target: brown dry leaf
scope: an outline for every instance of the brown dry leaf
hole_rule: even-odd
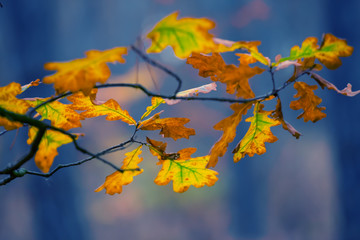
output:
[[[305,122],[309,121],[315,122],[322,119],[326,117],[326,113],[321,112],[327,108],[323,107],[318,107],[318,106],[322,101],[322,99],[315,95],[313,91],[317,89],[317,85],[310,86],[304,82],[295,82],[294,87],[298,92],[294,97],[299,99],[291,102],[289,107],[295,110],[303,109],[305,111],[297,117],[299,119],[303,117]]]
[[[159,113],[158,113],[146,120],[141,123],[140,128],[142,130],[161,130],[160,133],[161,134],[165,137],[170,137],[176,140],[180,138],[186,138],[188,139],[190,135],[195,135],[195,129],[185,127],[183,126],[191,120],[187,118],[167,118],[161,119],[159,115],[161,114]]]

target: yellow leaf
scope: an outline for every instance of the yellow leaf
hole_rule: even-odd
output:
[[[218,179],[215,175],[219,174],[215,171],[206,168],[210,157],[209,155],[195,158],[191,158],[191,156],[196,150],[196,148],[188,148],[180,150],[178,153],[179,157],[180,158],[172,160],[173,159],[164,160],[162,163],[162,167],[160,171],[154,181],[157,185],[165,185],[172,181],[173,181],[173,191],[180,193],[187,191],[190,186],[192,185],[197,188],[205,186],[213,186]]]
[[[233,141],[236,135],[236,129],[238,125],[242,120],[242,116],[246,114],[251,107],[253,103],[249,102],[243,104],[235,103],[231,105],[231,109],[235,112],[232,115],[222,120],[214,126],[214,129],[221,131],[223,131],[223,135],[220,138],[212,147],[210,151],[210,159],[207,167],[215,167],[218,161],[218,158],[224,156],[227,150],[228,145]]]
[[[165,100],[160,97],[153,97],[151,100],[151,106],[149,106],[146,108],[146,112],[141,116],[140,120],[142,120],[148,116],[149,116],[151,112],[155,110],[159,105],[160,107],[160,104],[165,103]]]
[[[49,172],[50,168],[53,163],[55,157],[58,155],[57,148],[65,144],[71,143],[72,139],[68,136],[57,131],[51,130],[46,130],[46,131],[42,138],[37,151],[35,155],[35,162],[37,166],[41,171],[45,173]],[[38,131],[34,126],[29,129],[29,137],[27,141],[29,145],[32,143],[35,138]],[[78,137],[81,134],[77,134]]]
[[[17,83],[13,82],[4,87],[0,87],[0,107],[1,107],[9,111],[20,114],[25,114],[30,106],[26,101],[19,99],[15,97],[22,92],[21,89],[21,85]],[[0,126],[5,126],[3,127],[7,130],[12,130],[23,126],[23,124],[19,122],[15,122],[11,121],[4,117],[0,117]]]
[[[124,63],[125,61],[122,56],[127,53],[127,47],[117,47],[112,49],[102,51],[96,50],[91,50],[86,52],[86,58],[77,59],[67,62],[56,62],[46,63],[44,67],[47,70],[52,70],[57,71],[56,73],[43,79],[43,82],[49,84],[54,83],[54,87],[57,93],[60,94],[69,91],[73,92],[82,91],[85,95],[89,95],[91,90],[97,82],[104,84],[111,75],[110,68],[106,64],[110,62],[115,63],[115,62]]]
[[[143,158],[138,156],[143,152],[141,150],[142,144],[135,149],[131,152],[125,153],[125,158],[122,165],[121,169],[126,171],[122,172],[117,171],[106,177],[105,183],[96,189],[95,192],[99,192],[105,189],[107,194],[113,195],[116,193],[120,194],[122,191],[122,186],[130,184],[133,180],[133,177],[141,174],[144,170],[135,170],[139,168],[138,164],[143,161]]]
[[[51,125],[67,130],[74,128],[81,127],[81,123],[80,120],[83,120],[83,117],[78,113],[72,109],[71,105],[64,104],[58,101],[54,101],[41,106],[35,110],[42,116],[42,120],[47,119],[51,121]],[[50,99],[51,98],[33,98],[26,101],[33,107],[35,107]]]
[[[207,53],[211,51],[216,45],[213,40],[213,36],[207,32],[215,27],[215,23],[209,19],[203,18],[197,19],[188,17],[177,20],[179,12],[174,12],[166,17],[156,24],[152,30],[146,36],[151,39],[152,43],[150,47],[147,49],[147,53],[158,53],[168,46],[172,47],[176,56],[182,59],[189,57],[192,52],[198,52]]]
[[[233,151],[234,155],[234,161],[237,162],[247,154],[250,158],[256,154],[260,155],[266,153],[265,142],[273,143],[278,139],[271,133],[270,127],[276,126],[280,124],[280,121],[267,117],[272,112],[262,110],[264,104],[256,103],[254,110],[254,116],[246,119],[246,122],[251,122],[249,129],[242,140],[241,140]]]
[[[165,137],[170,137],[176,140],[180,138],[186,138],[188,139],[190,135],[195,135],[195,130],[191,128],[184,127],[184,125],[190,121],[190,119],[184,118],[167,118],[161,119],[159,115],[161,113],[157,113],[149,119],[142,122],[140,126],[141,131],[142,130],[161,130],[160,133],[161,134]]]
[[[291,50],[289,57],[281,58],[272,66],[276,66],[281,63],[290,60],[294,60],[310,58],[314,57],[316,58],[329,69],[335,69],[342,65],[341,61],[338,57],[347,57],[351,55],[353,51],[353,47],[347,45],[346,40],[340,39],[331,34],[328,33],[323,35],[321,46],[317,45],[318,40],[314,37],[310,37],[306,38],[302,44],[301,48],[298,46],[294,46]]]
[[[326,117],[326,113],[321,112],[327,108],[323,107],[318,107],[318,106],[322,101],[322,99],[315,95],[313,91],[317,89],[317,85],[310,86],[304,82],[297,82],[294,84],[294,88],[298,91],[296,95],[294,95],[295,99],[299,97],[299,99],[291,102],[289,107],[295,110],[303,109],[305,111],[297,117],[299,119],[303,117],[305,122],[309,121],[315,122],[322,119]]]
[[[81,117],[86,118],[91,118],[106,115],[106,120],[110,121],[121,120],[131,125],[136,125],[136,121],[130,116],[127,110],[123,110],[120,106],[115,100],[111,99],[103,103],[98,101],[96,101],[96,97],[97,89],[93,89],[89,96],[84,96],[83,92],[79,92],[69,96],[68,100],[74,103],[70,107],[75,110],[86,110],[80,113]]]

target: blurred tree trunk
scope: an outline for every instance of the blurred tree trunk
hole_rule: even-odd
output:
[[[55,175],[48,180],[36,177],[28,177],[28,194],[34,216],[32,216],[35,236],[29,236],[29,239],[46,240],[52,239],[57,240],[61,240],[66,239],[70,240],[89,239],[84,228],[87,221],[83,210],[79,193],[73,171],[65,171],[60,172],[61,180]],[[12,51],[18,71],[13,76],[17,76],[18,79],[12,79],[23,84],[44,75],[43,64],[54,56],[54,48],[51,43],[55,40],[54,32],[56,11],[57,1],[16,1],[6,4],[6,13],[8,13],[9,31],[3,35],[11,39]],[[36,96],[50,96],[53,92],[45,92],[41,89],[37,91]],[[26,142],[27,137],[16,140],[25,144],[19,149],[23,150],[27,149]],[[67,151],[67,158],[74,158],[74,154]],[[60,161],[59,156],[55,161]]]
[[[359,95],[353,98],[342,97],[334,94],[334,99],[331,106],[337,106],[336,108],[332,107],[333,111],[328,113],[337,117],[332,117],[336,139],[335,139],[338,149],[337,161],[339,180],[340,210],[342,216],[339,222],[342,222],[339,239],[347,240],[360,239],[360,192],[359,188],[360,184],[360,159],[359,155],[360,137],[359,119],[355,118],[349,118],[347,113],[355,111],[359,114],[360,99]],[[330,31],[336,36],[348,39],[348,44],[352,46],[357,45],[353,54],[349,59],[343,59],[343,65],[339,69],[333,72],[333,79],[328,79],[341,89],[346,86],[348,82],[352,83],[354,89],[360,89],[360,84],[359,80],[360,72],[359,68],[360,58],[359,50],[360,34],[358,27],[360,23],[358,17],[360,6],[360,2],[357,0],[346,1],[341,8],[336,8],[340,4],[335,0],[331,0],[328,4],[328,22],[330,25]]]

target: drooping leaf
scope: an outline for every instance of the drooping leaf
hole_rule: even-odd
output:
[[[220,54],[214,53],[210,56],[203,55],[194,53],[192,56],[187,59],[187,63],[192,65],[194,68],[199,69],[199,75],[203,77],[211,77],[211,81],[219,81],[227,85],[226,91],[230,94],[235,94],[239,98],[252,98],[255,96],[253,92],[250,87],[248,80],[253,77],[257,74],[261,74],[265,69],[260,68],[256,66],[253,68],[246,64],[241,64],[237,67],[234,65],[226,65]]]
[[[187,118],[167,118],[161,119],[159,115],[161,113],[157,113],[149,119],[143,121],[139,128],[142,130],[161,130],[160,133],[161,134],[165,137],[170,137],[176,140],[180,138],[186,138],[188,139],[190,135],[195,135],[195,131],[194,129],[183,126],[191,120]]]
[[[215,167],[218,161],[218,158],[224,156],[227,150],[228,145],[233,141],[236,135],[236,129],[238,125],[242,120],[242,116],[246,114],[251,107],[253,103],[249,102],[250,103],[242,103],[244,104],[235,103],[230,106],[234,113],[230,116],[222,120],[214,126],[214,129],[221,131],[223,131],[223,135],[219,139],[212,147],[210,151],[210,157],[209,162],[207,167]]]
[[[73,103],[70,107],[75,110],[86,110],[80,113],[81,117],[86,118],[91,118],[106,115],[106,120],[110,121],[121,120],[131,125],[136,125],[136,121],[130,116],[127,110],[123,110],[118,103],[114,99],[110,99],[105,102],[101,102],[96,100],[97,89],[93,89],[89,96],[84,96],[83,92],[79,92],[69,96],[67,99]]]
[[[172,47],[176,56],[182,59],[187,58],[193,52],[209,53],[216,45],[213,40],[213,36],[207,32],[215,27],[215,23],[209,19],[201,18],[200,19],[187,17],[177,20],[179,12],[175,12],[160,20],[154,27],[147,35],[147,36],[152,42],[151,46],[147,49],[147,53],[158,53],[168,46]]]
[[[30,106],[26,101],[19,99],[15,97],[22,92],[21,89],[21,85],[18,83],[13,82],[4,87],[0,87],[0,107],[1,107],[9,111],[20,114],[25,114]],[[23,126],[23,124],[19,122],[17,122],[11,121],[4,117],[0,117],[0,126],[5,126],[3,127],[7,130],[12,130]]]
[[[216,91],[216,87],[217,87],[216,83],[211,83],[209,84],[203,85],[199,87],[193,88],[186,90],[180,92],[175,95],[178,97],[187,97],[198,96],[199,93],[208,93],[212,91]],[[182,100],[178,99],[164,99],[165,103],[169,105],[173,105],[178,103]]]
[[[143,161],[143,158],[138,156],[143,152],[141,150],[142,144],[135,149],[131,152],[125,153],[125,158],[122,165],[121,169],[126,171],[121,172],[117,171],[106,177],[105,183],[96,189],[95,192],[99,192],[105,189],[107,194],[113,195],[117,193],[119,195],[122,191],[122,187],[129,184],[133,181],[133,177],[138,175],[142,173],[144,169],[139,169],[138,164]]]
[[[310,86],[304,82],[297,82],[294,84],[294,88],[298,91],[296,95],[294,95],[294,98],[300,98],[297,100],[295,100],[290,103],[290,108],[294,110],[304,109],[302,110],[305,112],[301,113],[297,118],[299,119],[303,117],[305,122],[309,121],[315,122],[322,119],[326,117],[326,113],[321,112],[327,108],[323,107],[318,107],[318,106],[322,101],[322,99],[315,95],[313,91],[317,89],[317,85]]]
[[[234,161],[237,162],[241,159],[247,154],[250,157],[254,156],[254,154],[260,155],[266,153],[265,142],[273,143],[273,142],[277,141],[277,137],[272,134],[270,127],[276,126],[280,124],[280,121],[268,117],[271,113],[271,111],[263,111],[264,104],[256,103],[254,110],[254,116],[246,119],[246,121],[251,123],[249,128],[246,134],[233,151],[234,155]]]
[[[154,140],[147,137],[146,136],[147,141],[150,145],[149,144],[149,149],[152,155],[153,155],[159,159],[159,161],[157,164],[157,165],[161,165],[163,160],[167,159],[169,156],[170,155],[165,153],[165,152],[167,145],[167,143],[159,141]]]
[[[160,171],[154,181],[157,185],[165,185],[173,181],[173,191],[180,193],[187,191],[190,186],[192,185],[197,188],[205,186],[213,186],[218,179],[215,175],[219,174],[215,171],[206,168],[210,157],[209,155],[195,158],[191,158],[191,156],[196,150],[196,148],[188,148],[178,151],[178,159],[169,159],[162,161],[162,167]]]
[[[281,122],[283,129],[284,129],[291,133],[297,140],[301,135],[301,133],[296,130],[291,124],[286,121],[285,121],[283,116],[281,102],[279,98],[278,97],[276,108],[272,114],[271,113],[271,117]]]
[[[301,48],[298,46],[294,46],[291,50],[289,57],[282,58],[277,61],[274,65],[275,66],[283,62],[290,60],[295,60],[314,57],[316,58],[329,69],[335,69],[342,65],[340,58],[338,57],[347,57],[351,55],[353,51],[353,47],[347,45],[346,40],[340,39],[331,34],[328,33],[323,36],[322,42],[320,46],[317,45],[318,40],[314,37],[310,37],[306,38],[302,44]]]
[[[46,130],[41,140],[34,158],[37,166],[41,171],[45,173],[49,172],[50,168],[52,165],[55,157],[58,155],[57,148],[65,144],[71,143],[72,141],[71,137],[57,131],[51,130]],[[36,127],[31,127],[28,133],[29,137],[27,141],[29,145],[33,142],[36,136],[38,131]],[[78,138],[82,134],[76,134]]]
[[[57,93],[60,94],[69,91],[73,92],[82,91],[85,95],[89,95],[92,89],[98,81],[100,83],[105,83],[111,74],[110,70],[106,63],[117,63],[115,62],[124,63],[125,61],[123,55],[127,54],[127,47],[118,47],[102,51],[96,50],[91,50],[86,52],[86,58],[77,59],[66,62],[56,62],[46,63],[44,67],[48,70],[58,71],[52,75],[43,78],[43,82],[47,84],[54,83],[54,87]]]
[[[51,125],[67,130],[74,128],[81,127],[81,123],[80,120],[83,120],[83,117],[78,113],[72,109],[71,105],[65,104],[58,101],[54,101],[46,104],[36,109],[36,112],[40,114],[42,119],[47,119],[51,121]],[[50,99],[51,98],[35,98],[33,99],[28,99],[27,102],[33,107],[35,107]]]
[[[270,66],[270,59],[266,57],[264,57],[258,50],[258,46],[262,43],[259,41],[240,41],[236,42],[217,38],[214,38],[214,42],[218,44],[216,49],[215,49],[211,52],[226,52],[233,51],[237,49],[247,50],[250,53],[245,55],[242,53],[238,53],[235,55],[242,56],[246,56],[248,57],[244,58],[242,64],[247,64],[254,63],[257,61],[267,66]]]
[[[360,90],[354,91],[356,92],[352,91],[352,86],[349,82],[347,85],[343,90],[339,90],[335,85],[329,82],[319,75],[313,72],[310,73],[310,74],[313,79],[317,81],[317,82],[321,87],[323,90],[325,87],[331,90],[333,90],[343,95],[351,97],[355,96],[360,93]]]
[[[140,120],[142,120],[150,115],[152,111],[153,111],[159,106],[161,105],[159,104],[165,103],[165,100],[160,97],[153,97],[151,100],[151,106],[149,106],[146,108],[146,112],[141,116]]]

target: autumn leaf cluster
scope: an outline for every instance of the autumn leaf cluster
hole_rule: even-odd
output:
[[[360,93],[353,90],[350,83],[341,91],[333,84],[324,79],[319,73],[324,67],[333,70],[341,65],[340,57],[349,57],[354,49],[346,41],[328,33],[323,35],[320,41],[314,37],[307,37],[300,46],[294,46],[287,57],[276,56],[273,61],[259,51],[260,41],[232,41],[218,38],[209,32],[216,26],[212,20],[205,18],[178,18],[178,12],[174,12],[158,22],[147,34],[150,44],[145,53],[134,46],[122,46],[104,50],[90,50],[85,53],[86,57],[65,62],[53,62],[44,64],[45,69],[56,72],[43,78],[41,84],[52,84],[57,95],[47,98],[18,98],[21,93],[40,84],[40,79],[23,86],[18,83],[12,83],[0,88],[0,124],[8,131],[23,127],[28,127],[28,144],[32,146],[29,154],[13,166],[3,169],[0,173],[9,175],[8,181],[27,174],[49,177],[59,169],[70,165],[58,165],[53,169],[54,158],[58,155],[57,149],[63,145],[73,143],[75,148],[90,157],[72,164],[77,165],[96,158],[114,168],[115,172],[106,177],[104,183],[94,191],[98,192],[104,190],[109,194],[121,193],[124,185],[130,184],[136,176],[142,174],[141,164],[144,159],[142,154],[145,147],[158,160],[156,164],[161,167],[154,181],[157,185],[165,185],[172,182],[174,192],[184,192],[191,186],[197,187],[210,186],[216,184],[218,173],[212,169],[227,152],[230,144],[237,138],[236,148],[230,149],[235,163],[246,157],[264,154],[266,150],[266,143],[274,143],[277,139],[270,129],[280,125],[297,139],[302,135],[286,120],[282,111],[283,106],[279,92],[292,85],[295,91],[294,100],[288,104],[291,109],[301,111],[297,119],[316,122],[326,117],[325,107],[321,105],[322,99],[314,94],[318,87],[298,80],[307,76],[312,83],[344,95],[352,97]],[[166,47],[172,47],[175,56],[193,67],[204,80],[204,85],[181,91],[177,91],[172,95],[154,94],[139,84],[123,83],[106,84],[112,72],[107,64],[112,63],[126,64],[126,55],[132,51],[149,64],[158,68],[176,79],[180,90],[182,80],[165,66],[151,59],[151,54],[161,53]],[[173,105],[185,100],[209,100],[228,103],[233,113],[213,126],[215,130],[222,131],[222,135],[209,149],[209,155],[195,157],[197,148],[187,148],[172,152],[167,150],[167,139],[177,140],[183,138],[187,139],[196,134],[195,129],[186,126],[191,120],[180,116],[166,118],[162,118],[159,109],[166,105]],[[95,154],[81,147],[78,142],[84,135],[80,133],[73,133],[73,128],[81,129],[83,120],[103,116],[106,121],[120,121],[134,129],[132,136],[126,141]],[[105,87],[129,87],[137,89],[152,97],[149,106],[145,107],[143,115],[138,119],[133,118],[129,112],[121,107],[117,101],[111,98],[103,102],[96,98],[98,90]],[[274,87],[264,95],[256,96],[251,87],[251,78],[266,74]],[[137,146],[125,154],[120,168],[103,158],[106,154],[129,147],[130,143]],[[224,85],[228,97],[198,97],[200,93],[205,94],[217,90],[218,83]],[[142,141],[135,138],[139,131],[159,131],[160,140],[147,138]],[[276,72],[289,67],[294,69],[288,80],[282,82],[275,78]],[[40,172],[31,171],[20,167],[33,157]],[[241,122],[247,123],[248,129],[244,136],[237,136],[236,129]],[[227,64],[223,57],[224,53],[238,56],[238,62],[234,64]],[[275,109],[264,110],[271,101],[276,101]],[[251,116],[243,120],[248,111]]]

